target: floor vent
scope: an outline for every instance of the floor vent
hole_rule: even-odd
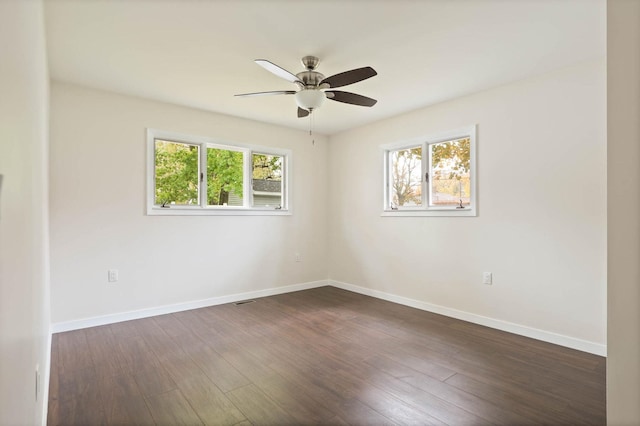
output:
[[[244,300],[246,301],[242,301],[234,302],[235,303],[233,304],[237,306],[247,304],[255,302],[255,300]]]

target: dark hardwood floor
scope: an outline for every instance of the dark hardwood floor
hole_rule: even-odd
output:
[[[229,304],[53,335],[48,425],[92,425],[103,424],[134,425],[156,424],[169,425],[222,424],[226,425],[347,424],[376,425],[380,424],[517,425],[534,424],[605,425],[605,358],[596,356],[329,287],[315,289],[263,298],[241,305]]]

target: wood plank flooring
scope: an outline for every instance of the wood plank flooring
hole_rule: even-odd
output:
[[[332,425],[382,425],[405,424],[434,425],[606,425],[604,358],[329,287],[263,298],[241,305],[229,304],[63,333],[53,335],[48,425],[287,425],[311,424]]]

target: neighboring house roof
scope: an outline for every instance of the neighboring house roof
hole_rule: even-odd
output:
[[[253,179],[252,186],[254,191],[264,192],[279,193],[281,192],[281,186],[282,182],[278,180],[264,179]]]

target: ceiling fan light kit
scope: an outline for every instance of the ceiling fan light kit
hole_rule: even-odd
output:
[[[304,56],[301,61],[306,70],[296,74],[290,72],[267,60],[261,59],[255,59],[256,63],[279,77],[296,84],[299,90],[261,92],[241,94],[235,96],[260,96],[265,95],[294,94],[298,108],[298,117],[305,117],[321,106],[325,98],[344,103],[369,107],[374,106],[377,100],[349,92],[331,90],[327,89],[349,85],[377,75],[376,71],[370,67],[359,68],[344,72],[325,78],[325,76],[315,70],[319,63],[319,59],[314,56]]]
[[[306,110],[310,112],[321,106],[326,96],[324,92],[320,90],[312,88],[313,89],[303,89],[299,91],[295,94],[296,102],[299,107]]]

